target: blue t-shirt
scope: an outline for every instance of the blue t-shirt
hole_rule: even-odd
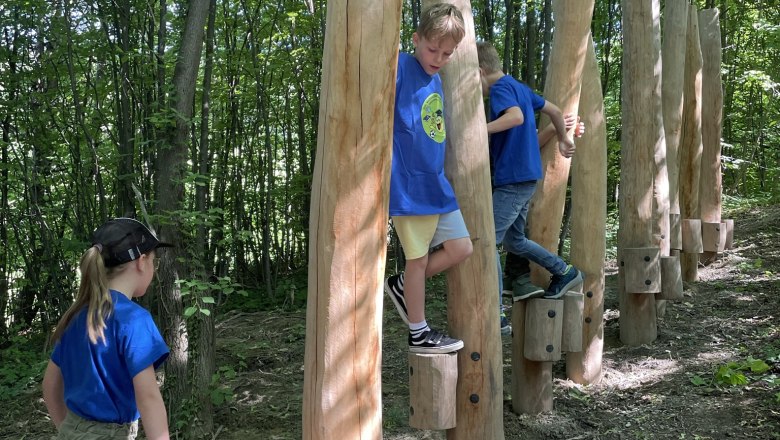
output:
[[[535,112],[544,107],[545,99],[536,94],[526,85],[516,80],[509,75],[505,75],[493,84],[490,88],[490,121],[495,120],[505,111],[512,107],[519,107],[524,117],[524,123],[501,132],[492,133],[490,140],[490,158],[494,173],[493,180],[495,186],[538,180],[543,177],[540,151],[535,120]]]
[[[444,106],[442,84],[438,74],[428,75],[412,55],[400,53],[397,74],[393,136],[393,151],[391,171],[389,215],[425,215],[449,213],[459,209],[452,187],[444,173],[445,142],[446,134],[443,110]]]
[[[159,332],[148,311],[119,292],[111,290],[110,294],[114,305],[114,312],[106,319],[105,342],[99,340],[97,344],[90,343],[86,328],[86,308],[79,312],[72,320],[52,353],[51,359],[61,370],[64,382],[64,394],[66,406],[77,415],[88,420],[110,423],[124,424],[137,420],[140,416],[136,404],[132,378],[151,365],[157,368],[168,358],[169,350]]]

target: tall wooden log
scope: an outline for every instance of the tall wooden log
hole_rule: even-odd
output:
[[[526,312],[529,301],[518,301],[513,304],[512,315],[512,323],[514,331],[512,343],[512,375],[511,379],[512,411],[518,414],[536,414],[552,411],[553,406],[552,362],[537,362],[528,360],[525,356],[525,346],[524,333],[517,330],[526,328]]]
[[[381,343],[382,283],[386,250],[386,233],[392,136],[392,121],[401,11],[401,1],[376,2],[371,0],[346,1],[334,0],[328,4],[322,75],[317,151],[312,189],[310,228],[310,245],[303,409],[303,439],[381,439]]]
[[[545,83],[544,98],[558,106],[565,113],[577,113],[581,90],[583,69],[585,62],[591,19],[594,7],[594,0],[567,1],[563,0],[553,0],[553,11],[555,23],[555,36],[552,47],[548,76]],[[528,216],[528,232],[531,239],[552,252],[557,253],[558,243],[571,160],[562,157],[558,149],[558,140],[555,136],[542,147],[542,157],[544,177],[537,185],[536,192],[530,204]],[[549,282],[549,273],[537,265],[532,263],[532,278],[535,284],[545,287]],[[549,118],[543,115],[540,122],[540,129],[550,123]]]
[[[571,1],[553,0],[552,4],[556,30],[551,52],[548,75],[545,81],[544,98],[556,105],[565,113],[571,112],[577,114],[589,34],[589,28],[594,7],[594,0]],[[530,238],[552,252],[557,252],[557,247],[570,165],[570,159],[563,158],[558,150],[558,137],[554,137],[542,147],[542,158],[544,177],[538,184],[535,194],[530,204],[528,216],[528,233]],[[523,396],[513,395],[513,399],[522,400],[523,404],[513,404],[513,410],[533,413],[552,410],[552,387],[546,384],[552,377],[550,362],[536,363],[531,366],[524,362],[514,366],[516,360],[513,355],[513,374],[523,374],[514,383],[531,385],[524,387],[512,387],[515,391],[549,393],[542,396]],[[549,272],[532,263],[532,279],[536,285],[545,286],[549,285]],[[514,338],[524,338],[524,328],[514,328]],[[543,115],[540,129],[551,122]]]
[[[683,219],[700,219],[699,202],[700,165],[702,150],[701,118],[702,106],[701,98],[702,86],[702,68],[703,62],[699,36],[698,15],[696,6],[689,5],[688,26],[686,41],[686,51],[683,118],[682,135],[680,149],[680,164],[679,191],[681,214]],[[695,253],[682,253],[680,258],[683,281],[696,281],[698,277],[698,266],[699,256]]]
[[[654,158],[655,172],[653,184],[653,233],[651,246],[659,248],[661,256],[668,256],[670,248],[670,210],[667,150],[663,120],[662,82],[660,77],[655,84],[656,88],[653,99],[657,101],[657,111],[653,126],[655,143],[654,150]],[[657,59],[657,64],[662,70],[660,21],[660,4],[657,4],[659,19],[654,25],[653,39],[657,39],[657,44],[648,49],[659,52],[655,55]],[[655,300],[656,316],[662,316],[666,313],[666,300]]]
[[[686,42],[686,36],[688,24],[688,0],[667,0],[665,5],[663,27],[662,68],[662,97],[664,129],[666,141],[666,152],[669,187],[669,212],[671,216],[676,216],[677,221],[670,223],[670,249],[681,249],[682,243],[680,226],[679,183],[679,148],[681,136],[684,82]]]
[[[721,36],[719,20],[719,10],[716,8],[699,11],[699,32],[703,63],[702,70],[702,113],[701,117],[702,129],[702,152],[699,185],[699,202],[700,214],[702,222],[717,223],[721,221],[721,194],[722,190],[721,167],[721,145],[723,94],[721,74]],[[701,261],[708,263],[715,259],[717,252],[705,252],[700,257]]]
[[[570,379],[581,384],[591,384],[599,381],[602,373],[604,290],[604,264],[606,252],[605,245],[607,166],[606,124],[600,76],[592,36],[589,40],[582,80],[582,91],[579,107],[581,117],[587,128],[586,134],[576,140],[577,151],[572,161],[572,212],[576,214],[571,219],[571,262],[583,272],[584,278],[583,288],[584,300],[582,342],[582,351],[568,353],[566,357],[566,372]]]
[[[452,184],[473,242],[473,253],[467,260],[448,271],[448,320],[451,334],[464,341],[464,348],[458,353],[458,383],[456,395],[457,427],[446,431],[449,440],[484,438],[504,440],[503,409],[502,350],[499,326],[498,282],[495,261],[495,234],[492,208],[487,133],[485,127],[486,122],[481,92],[474,25],[470,2],[465,0],[455,0],[450,2],[459,8],[465,20],[466,34],[450,62],[442,71],[447,132],[447,150],[445,162],[445,171]],[[423,8],[440,1],[423,1]]]
[[[622,21],[624,35],[622,109],[621,174],[619,200],[620,210],[618,240],[618,261],[622,260],[622,249],[648,247],[653,241],[654,223],[653,198],[655,169],[646,165],[653,162],[657,144],[663,132],[660,87],[660,29],[658,0],[622,0]],[[625,284],[625,268],[619,265],[620,337],[625,344],[634,346],[652,342],[657,338],[656,312],[654,295],[627,292]]]

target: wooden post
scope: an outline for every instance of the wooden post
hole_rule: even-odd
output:
[[[721,223],[721,194],[722,190],[721,167],[721,145],[723,94],[721,75],[721,37],[718,8],[703,10],[699,12],[699,32],[703,63],[702,68],[702,93],[701,97],[702,107],[701,122],[702,152],[699,185],[699,201],[700,215],[703,222]],[[711,251],[705,248],[705,252],[701,255],[700,260],[706,264],[715,260],[718,251]]]
[[[624,32],[622,110],[621,176],[619,197],[620,215],[620,228],[618,234],[618,262],[623,258],[623,250],[627,248],[646,247],[653,243],[654,223],[653,199],[647,195],[654,187],[654,169],[648,166],[653,160],[657,143],[662,141],[663,132],[661,104],[660,73],[660,14],[658,0],[622,0],[622,23]],[[619,266],[620,338],[625,344],[633,346],[653,342],[657,336],[655,295],[637,295],[625,290],[625,267]]]
[[[576,214],[571,221],[571,262],[582,271],[584,277],[583,288],[584,297],[583,314],[582,350],[566,354],[566,373],[571,380],[581,384],[591,384],[600,380],[602,368],[603,340],[604,279],[607,172],[607,148],[603,96],[601,91],[600,74],[597,65],[593,43],[590,36],[583,73],[582,88],[579,109],[587,130],[581,138],[575,139],[577,151],[572,160],[572,192],[571,210]]]
[[[594,0],[581,0],[575,1],[553,0],[552,4],[555,23],[555,36],[552,47],[548,76],[545,83],[544,98],[559,107],[565,113],[578,113],[578,104],[580,97],[583,71],[587,49],[591,19],[594,7]],[[571,160],[563,157],[559,152],[557,136],[553,136],[541,150],[544,178],[538,182],[535,194],[531,201],[528,214],[528,228],[529,238],[556,254]],[[549,273],[537,265],[532,263],[532,279],[535,284],[544,287],[549,284]],[[542,115],[539,128],[543,128],[550,122],[546,115]]]
[[[704,261],[704,255],[717,255],[718,252],[723,250],[724,248],[726,237],[726,230],[724,222],[702,222],[701,227],[702,245],[703,251],[701,259]]]
[[[526,359],[525,354],[525,345],[524,336],[520,335],[519,329],[524,329],[526,324],[526,310],[528,301],[519,301],[513,303],[512,316],[512,324],[515,332],[512,342],[512,375],[511,380],[512,402],[512,411],[518,414],[536,414],[553,411],[552,375],[552,362],[537,362]]]
[[[621,254],[619,265],[624,274],[624,288],[627,293],[641,294],[648,293],[659,293],[661,289],[660,249],[653,247],[643,247],[641,248],[623,248]]]
[[[450,429],[456,427],[456,390],[458,373],[457,368],[457,354],[455,352],[442,354],[422,354],[408,353],[409,367],[410,417],[410,426],[420,429],[437,430]]]
[[[561,350],[563,352],[570,353],[582,351],[583,343],[583,324],[584,294],[582,293],[568,291],[563,298],[563,322],[562,327]]]
[[[724,245],[724,249],[728,250],[733,249],[733,243],[734,223],[734,219],[725,219],[724,222],[726,226],[726,239]]]
[[[703,252],[702,227],[701,221],[698,219],[685,219],[682,223],[682,252],[690,254],[699,254]]]
[[[473,17],[470,2],[463,0],[455,0],[450,2],[459,8],[465,20],[466,34],[450,62],[442,71],[445,107],[445,122],[447,129],[447,150],[445,162],[445,171],[454,189],[469,232],[473,241],[473,253],[467,260],[447,272],[448,297],[448,319],[451,335],[463,340],[465,346],[458,354],[458,384],[456,398],[458,425],[446,432],[448,440],[486,438],[504,440],[503,409],[502,348],[499,327],[499,297],[495,254],[496,248],[492,204],[486,125],[480,82]],[[438,1],[426,1],[422,3],[423,8]]]
[[[560,360],[563,317],[563,301],[555,299],[546,299],[538,298],[528,300],[526,306],[524,354],[526,359],[539,362],[548,362]]]
[[[688,0],[667,0],[664,9],[663,45],[662,50],[662,92],[663,120],[666,143],[666,153],[669,185],[670,243],[670,249],[681,249],[680,211],[679,198],[679,149],[682,121],[686,41],[686,35],[688,23]]]
[[[669,256],[662,256],[660,262],[662,286],[660,294],[659,292],[655,297],[666,300],[683,300],[683,288],[679,258],[679,251],[673,249],[673,255]]]
[[[545,99],[557,105],[564,113],[578,113],[583,71],[589,38],[590,25],[594,7],[594,0],[569,1],[552,0],[556,29],[544,94]],[[539,182],[529,208],[528,219],[529,237],[540,245],[553,252],[557,252],[557,247],[570,165],[570,159],[563,158],[558,150],[557,137],[553,137],[542,149],[544,179]],[[514,365],[515,359],[513,355],[513,374],[528,374],[527,378],[515,378],[517,382],[527,387],[524,393],[536,392],[549,393],[539,396],[523,396],[521,402],[513,403],[513,411],[532,414],[552,410],[552,385],[539,382],[550,382],[552,377],[551,363],[537,363],[531,367]],[[547,286],[549,273],[532,263],[532,280],[536,285]],[[524,327],[515,328],[515,339],[524,337]],[[549,119],[543,115],[539,128],[549,124]]]
[[[401,11],[401,1],[376,2],[371,0],[350,1],[336,0],[329,2],[323,59],[317,150],[312,187],[307,315],[303,404],[303,439],[381,439],[381,348],[382,284],[385,258],[394,97]]]
[[[702,62],[698,25],[698,14],[695,6],[689,5],[686,56],[682,137],[680,147],[680,181],[679,186],[681,214],[683,219],[699,219],[699,183],[702,148],[701,120]],[[684,252],[681,256],[681,266],[683,281],[696,281],[698,277],[698,266],[699,256],[695,253]]]

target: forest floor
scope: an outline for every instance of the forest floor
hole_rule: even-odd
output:
[[[658,338],[654,343],[631,348],[620,343],[615,264],[608,261],[602,381],[595,385],[581,386],[565,379],[565,361],[554,363],[554,411],[536,416],[513,414],[509,392],[511,379],[511,339],[504,337],[504,431],[506,439],[780,439],[780,234],[780,206],[764,207],[730,213],[735,219],[735,244],[711,265],[699,268],[699,281],[685,284],[685,300],[669,303],[664,317],[658,321]],[[301,419],[305,325],[305,310],[290,312],[229,313],[221,317],[217,329],[218,369],[230,400],[216,409],[214,439],[240,440],[301,439]],[[416,430],[408,427],[408,381],[406,363],[406,332],[391,302],[385,300],[382,380],[383,426],[384,440],[445,439],[445,432]],[[0,439],[49,439],[54,434],[37,387],[30,387],[29,391],[4,404],[0,416]],[[433,292],[428,299],[429,321],[444,322],[446,309],[445,293]]]

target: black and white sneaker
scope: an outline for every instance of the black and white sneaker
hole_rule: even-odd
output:
[[[448,353],[456,351],[464,347],[463,341],[453,338],[434,329],[430,329],[422,334],[416,339],[410,333],[409,338],[409,349],[411,353],[435,354],[440,353]]]
[[[408,313],[404,296],[404,289],[403,284],[404,280],[403,273],[389,277],[385,281],[384,288],[385,292],[389,295],[404,322],[408,325],[409,323]]]

